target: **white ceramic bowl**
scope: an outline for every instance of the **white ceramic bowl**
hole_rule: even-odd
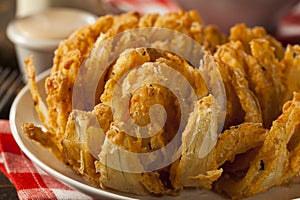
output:
[[[9,24],[6,31],[8,38],[14,43],[20,69],[23,74],[24,81],[26,81],[24,70],[24,60],[33,54],[34,58],[34,63],[37,75],[52,66],[53,58],[55,49],[57,48],[60,42],[68,37],[75,30],[84,25],[94,23],[97,17],[90,13],[82,10],[67,8],[50,8],[29,16],[14,19]]]
[[[296,4],[300,0],[176,0],[183,9],[188,10],[193,9],[198,10],[201,17],[206,24],[214,24],[218,25],[223,32],[228,33],[231,27],[238,23],[245,23],[248,27],[259,26],[263,26],[271,33],[275,33],[278,21],[287,10],[291,8],[291,6]]]

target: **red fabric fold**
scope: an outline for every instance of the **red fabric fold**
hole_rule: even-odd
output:
[[[0,169],[4,175],[6,175],[8,178],[14,185],[17,191],[20,200],[37,199],[92,199],[92,198],[73,189],[60,182],[50,175],[46,173],[32,163],[28,158],[20,149],[16,143],[10,130],[9,125],[9,121],[5,120],[0,120]]]

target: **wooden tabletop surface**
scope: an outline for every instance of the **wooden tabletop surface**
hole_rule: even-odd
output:
[[[14,187],[14,186],[1,171],[0,174],[0,200],[13,200],[18,199],[17,193]]]

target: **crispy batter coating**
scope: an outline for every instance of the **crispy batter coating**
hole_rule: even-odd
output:
[[[216,162],[219,167],[227,161],[231,161],[230,162],[234,161],[234,157],[239,154],[247,152],[249,150],[261,145],[264,140],[266,136],[266,129],[262,128],[262,124],[256,123],[244,123],[240,125],[231,127],[221,134],[218,142],[216,148],[217,155]]]
[[[101,17],[93,24],[81,28],[60,44],[56,51],[50,76],[46,80],[45,86],[47,94],[46,107],[38,93],[32,57],[25,61],[29,85],[35,107],[46,130],[26,122],[22,127],[27,137],[50,149],[58,158],[96,187],[109,188],[141,195],[176,195],[186,187],[195,187],[224,193],[234,199],[250,196],[288,182],[299,176],[300,150],[299,136],[300,118],[300,84],[299,80],[300,70],[300,45],[288,45],[286,49],[273,37],[267,34],[263,27],[247,28],[243,23],[233,27],[228,38],[218,30],[216,26],[204,24],[196,11],[141,15],[137,13],[126,13],[115,16],[109,15]],[[89,67],[84,62],[87,57],[90,65],[102,59],[91,53],[92,49],[97,53],[105,40],[122,32],[140,27],[158,27],[176,30],[189,36],[203,46],[206,55],[213,55],[214,61],[210,60],[219,72],[223,80],[226,92],[226,118],[222,134],[217,134],[221,112],[220,107],[213,95],[209,94],[209,90],[200,71],[185,60],[174,53],[150,48],[129,48],[121,52],[116,60],[110,65],[98,84],[93,108],[87,111],[72,109],[72,99],[74,82],[81,67]],[[148,153],[165,147],[176,135],[180,122],[185,125],[178,145],[181,149],[181,156],[171,164],[160,169],[149,172],[133,173],[116,169],[109,164],[113,163],[124,169],[132,167],[145,168],[170,157],[162,152],[161,157],[152,157],[146,160],[140,160],[121,152],[125,150],[134,153]],[[174,85],[161,85],[154,81],[162,80],[159,73],[164,72],[166,66],[179,73],[170,73]],[[182,108],[176,95],[168,88],[172,86],[179,90],[186,104]],[[177,47],[193,54],[190,45],[178,42]],[[159,115],[153,115],[150,110],[159,105],[165,109]],[[180,117],[184,112],[188,112],[187,118],[182,122]],[[184,77],[191,87],[186,87],[180,77]],[[128,42],[123,37],[116,46]],[[151,137],[142,138],[143,130]],[[120,104],[128,97],[128,105]],[[128,124],[135,124],[129,129],[125,129]],[[108,45],[108,51],[117,48]],[[164,119],[164,112],[167,116],[165,123],[161,123]],[[96,73],[91,68],[86,73]],[[187,105],[193,105],[191,110]],[[191,98],[194,91],[195,97]]]
[[[294,165],[293,161],[297,161],[297,156],[294,155],[296,149],[299,145],[299,140],[300,110],[299,103],[300,97],[299,93],[294,93],[294,97],[293,100],[286,103],[283,108],[283,112],[278,119],[275,120],[271,128],[267,133],[267,135],[261,147],[255,157],[251,162],[249,167],[245,175],[242,179],[238,179],[232,175],[228,174],[221,179],[216,188],[225,192],[234,199],[239,199],[245,197],[254,195],[260,192],[264,192],[272,187],[280,185],[291,180],[294,178],[299,176],[299,172],[289,169]]]
[[[286,84],[286,97],[283,99],[291,99],[294,91],[300,92],[300,82],[299,78],[300,70],[300,46],[298,45],[288,45],[286,49],[284,57],[281,61],[283,65],[283,72],[282,72],[285,76],[283,77]]]
[[[204,25],[198,15],[195,11],[186,12],[180,11],[181,12],[167,14],[160,16],[151,14],[142,17],[137,13],[127,13],[116,16],[109,15],[101,17],[94,24],[85,26],[75,32],[67,39],[61,42],[58,48],[55,52],[51,73],[46,82],[46,90],[48,95],[47,100],[49,122],[43,124],[50,128],[59,135],[62,135],[65,129],[68,117],[72,108],[72,90],[77,73],[83,61],[89,54],[97,38],[101,35],[103,40],[126,30],[140,27],[153,26],[168,28],[172,28],[188,34],[195,39],[201,35],[210,35],[206,39],[198,40],[201,44],[207,43],[218,44],[225,42],[225,36],[223,35],[215,28],[213,32],[205,33],[200,31]],[[221,39],[214,39],[216,38],[223,38]],[[149,23],[149,18],[151,18]]]
[[[237,24],[230,29],[230,33],[229,40],[232,41],[240,41],[243,45],[247,53],[250,53],[250,42],[254,39],[258,39],[258,38],[267,40],[274,49],[275,55],[276,58],[280,60],[283,58],[284,53],[284,49],[281,43],[275,39],[275,38],[268,34],[264,28],[262,27],[247,28],[245,24]]]
[[[262,121],[261,108],[257,98],[249,87],[249,83],[246,72],[247,67],[244,59],[245,59],[246,54],[240,41],[236,42],[230,42],[221,46],[214,55],[220,64],[220,69],[222,76],[230,76],[225,78],[225,85],[228,85],[226,89],[232,89],[238,99],[238,100],[234,99],[235,96],[232,97],[227,95],[228,100],[227,107],[227,122],[229,126],[234,125],[228,117],[232,116],[232,111],[234,111],[233,105],[236,103],[229,101],[238,101],[241,106],[242,110],[236,112],[240,117],[244,112],[244,120],[242,121],[248,122],[261,123]],[[227,72],[222,74],[222,71],[226,71]]]
[[[119,104],[113,105],[112,100],[114,99],[113,94],[114,88],[122,75],[131,69],[130,73],[126,74],[127,75],[121,87],[126,88],[126,93],[133,93],[130,95],[129,110],[130,118],[139,126],[145,126],[150,123],[150,108],[154,105],[160,104],[165,110],[167,117],[166,121],[162,129],[158,129],[154,136],[147,138],[139,139],[139,129],[131,128],[130,130],[136,137],[130,136],[122,128],[122,124],[116,115],[114,121],[111,125],[110,130],[106,132],[107,138],[111,140],[113,144],[123,148],[132,152],[149,152],[158,150],[166,145],[172,140],[178,129],[178,125],[180,122],[180,110],[179,103],[175,96],[168,88],[156,83],[156,77],[161,74],[157,73],[166,70],[164,67],[174,68],[178,71],[180,76],[184,76],[194,90],[198,98],[200,98],[208,94],[208,90],[199,71],[191,66],[185,61],[170,53],[155,51],[151,49],[139,48],[141,49],[130,49],[125,51],[118,59],[112,67],[108,77],[101,100],[102,102],[107,104],[118,110],[121,114],[126,112],[123,106],[119,106]],[[160,195],[171,194],[177,193],[177,190],[172,189],[171,182],[168,173],[170,166],[154,172],[144,173],[137,179],[136,175],[126,174],[129,177],[143,185],[148,192]],[[121,190],[128,191],[128,187],[124,188],[116,188],[115,183],[111,183],[110,178],[100,179],[101,185]],[[188,99],[186,95],[191,92],[186,88],[181,88],[177,86],[184,87],[174,73],[170,79],[177,79],[178,83],[175,85],[177,89],[181,89],[184,96]],[[149,130],[155,129],[162,120],[156,115],[151,121],[151,126]],[[97,162],[97,170],[103,173],[107,167],[99,162]],[[105,143],[102,149],[110,148],[109,143]],[[105,150],[100,153],[100,158],[105,157]],[[159,158],[153,158],[155,163]],[[143,66],[138,66],[144,62]],[[132,185],[136,187],[137,183]],[[168,87],[173,87],[169,84]],[[125,124],[130,123],[125,121]],[[108,169],[109,171],[114,169]]]
[[[222,169],[218,169],[215,157],[217,152],[212,149],[217,141],[218,117],[218,107],[215,98],[211,95],[203,98],[196,103],[194,110],[190,115],[187,125],[182,135],[182,154],[174,176],[173,184],[179,188],[188,187],[196,187],[208,190],[212,188],[212,183],[220,177],[222,173]]]
[[[262,122],[265,127],[269,128],[274,120],[281,114],[281,108],[286,101],[290,99],[291,92],[287,92],[287,84],[283,72],[284,65],[275,56],[274,50],[269,41],[263,38],[259,39],[254,39],[249,42],[249,54],[245,49],[244,45],[240,41],[230,42],[219,47],[214,55],[220,64],[220,69],[226,89],[227,94],[227,113],[226,126],[236,124],[233,113],[239,113],[238,116],[242,116],[242,112],[245,113],[244,121],[249,122]],[[238,110],[240,105],[242,109]],[[233,122],[229,122],[231,118]],[[231,105],[238,105],[234,107]]]
[[[56,135],[50,132],[42,130],[42,128],[40,127],[38,127],[31,123],[24,123],[23,125],[22,123],[22,128],[27,137],[32,140],[36,141],[46,148],[52,149],[51,150],[52,152],[62,160],[63,154],[61,154],[62,148],[61,142],[56,136]]]
[[[65,133],[62,139],[62,144],[63,146],[62,153],[64,156],[64,162],[69,165],[78,173],[82,175],[88,181],[95,186],[99,186],[99,175],[96,170],[93,163],[97,160],[97,156],[100,150],[103,139],[101,133],[104,134],[109,128],[110,124],[112,121],[112,112],[110,107],[104,104],[98,104],[92,112],[87,112],[76,110],[72,111],[69,117]]]
[[[286,101],[290,99],[284,98],[286,91],[286,85],[284,81],[283,71],[282,70],[283,66],[280,62],[275,56],[274,50],[271,45],[269,41],[264,39],[255,39],[250,42],[251,53],[254,62],[254,66],[248,62],[249,70],[249,78],[253,89],[260,103],[262,110],[262,115],[265,127],[270,127],[273,121],[280,115],[282,106]],[[255,63],[254,59],[255,60],[259,63]]]
[[[108,31],[113,24],[114,20],[113,16],[107,15],[109,16],[100,17],[94,24],[83,27],[75,32],[66,40],[61,42],[58,48],[55,52],[50,76],[47,78],[46,83],[47,100],[49,121],[48,126],[55,130],[56,134],[62,136],[64,132],[70,112],[72,108],[72,90],[77,73],[83,61],[89,54],[96,40],[100,34]]]
[[[48,122],[49,121],[49,117],[47,115],[47,110],[46,106],[43,101],[39,93],[37,85],[35,80],[36,76],[35,75],[35,71],[33,63],[33,55],[25,60],[25,68],[27,76],[27,79],[30,91],[32,95],[32,99],[34,104],[34,106],[41,121],[49,131],[54,131],[51,127]]]

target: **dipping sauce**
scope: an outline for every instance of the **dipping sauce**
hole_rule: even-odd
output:
[[[19,68],[23,75],[23,79],[26,83],[26,79],[24,67],[24,60],[32,55],[34,56],[34,62],[36,73],[39,74],[52,66],[54,53],[61,41],[65,39],[76,30],[81,27],[95,22],[97,18],[95,15],[86,11],[72,8],[59,8],[52,8],[21,18],[16,18],[10,22],[7,28],[7,37],[14,43],[18,61]]]
[[[83,25],[94,23],[97,17],[90,14],[92,13],[85,12],[81,10],[74,9],[60,8],[51,8],[30,16],[19,19],[15,22],[15,29],[19,32],[25,37],[40,39],[64,39],[68,36],[74,31],[80,27],[85,26]]]

